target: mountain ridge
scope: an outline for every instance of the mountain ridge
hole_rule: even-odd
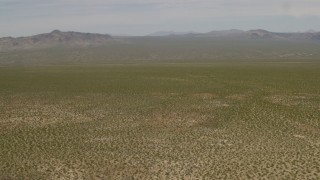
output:
[[[220,30],[207,32],[203,33],[191,32],[192,33],[186,32],[164,31],[160,31],[165,33],[157,35],[152,35],[161,37],[166,36],[178,36],[199,37],[215,37],[230,38],[234,38],[255,39],[272,39],[293,40],[320,40],[320,32],[313,31],[301,32],[273,32],[262,29],[257,29],[245,31],[244,30],[232,29],[229,30]]]
[[[103,44],[109,42],[113,40],[112,36],[107,34],[87,33],[76,32],[72,31],[65,32],[58,30],[53,30],[52,32],[23,37],[6,37],[0,38],[0,49],[25,49],[37,47],[47,47],[60,45],[73,46],[85,46],[99,44]]]
[[[61,46],[82,47],[96,45],[104,45],[112,43],[122,43],[128,41],[130,42],[130,36],[126,37],[115,37],[108,34],[88,33],[76,32],[72,31],[64,32],[59,30],[55,30],[49,33],[45,33],[31,36],[12,38],[14,37],[6,37],[0,38],[0,51],[16,50],[36,48],[43,48],[48,47]],[[163,32],[153,36],[154,37],[180,37],[178,38],[197,37],[227,39],[246,39],[244,40],[259,39],[263,40],[266,39],[272,40],[297,41],[316,41],[320,42],[320,32],[309,31],[307,32],[296,32],[292,33],[288,32],[273,32],[261,29],[250,30],[246,31],[235,29],[226,30],[212,31],[206,33],[188,32],[162,31]],[[152,37],[148,35],[142,37]]]

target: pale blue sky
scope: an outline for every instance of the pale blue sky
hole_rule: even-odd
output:
[[[0,0],[0,37],[7,36],[24,36],[47,32],[57,29],[65,31],[95,32],[100,33],[138,35],[143,35],[158,31],[166,30],[207,32],[212,30],[233,29],[264,29],[272,31],[288,31],[292,32],[309,30],[311,29],[320,31],[320,0]]]

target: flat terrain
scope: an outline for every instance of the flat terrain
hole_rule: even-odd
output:
[[[183,63],[187,62],[192,63],[232,62],[301,62],[319,62],[320,56],[320,41],[294,41],[266,39],[232,39],[218,38],[196,37],[123,37],[118,40],[120,42],[94,46],[72,47],[62,45],[49,48],[44,47],[39,49],[32,49],[4,51],[0,48],[0,66],[42,65],[83,64],[108,64],[112,63],[116,64],[123,63]]]
[[[297,60],[293,63],[265,63],[261,62],[251,63],[213,63],[157,64],[153,63],[100,65],[101,66],[86,65],[14,67],[0,67],[0,179],[176,179],[263,179],[320,179],[320,64],[315,62],[304,63]]]

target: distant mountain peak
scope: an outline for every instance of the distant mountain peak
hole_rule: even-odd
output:
[[[253,29],[255,30],[250,30],[247,32],[256,32],[265,33],[269,33],[271,32],[263,29]]]
[[[60,34],[62,31],[55,29],[57,30],[53,30],[50,34]]]
[[[244,33],[244,31],[236,29],[231,29],[229,30],[219,30],[211,31],[207,33],[204,33],[207,35],[217,37],[224,37],[228,36],[232,37],[237,36],[243,33]]]
[[[256,30],[252,30],[246,31],[246,35],[250,38],[259,39],[277,39],[282,38],[282,37],[275,33],[262,29],[254,29]]]

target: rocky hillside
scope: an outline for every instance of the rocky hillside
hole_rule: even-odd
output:
[[[281,33],[271,32],[264,30],[260,30],[260,29],[258,30],[251,30],[244,33],[246,35],[251,38],[255,38],[274,39],[279,39],[296,40],[320,40],[320,32],[311,32],[293,33]]]
[[[55,30],[50,33],[41,34],[32,36],[24,37],[12,38],[14,37],[8,37],[0,38],[0,50],[24,49],[42,47],[48,47],[61,45],[74,46],[83,46],[100,44],[104,44],[113,41],[113,39],[110,35],[102,34],[85,33],[75,32],[64,32],[57,30]]]

